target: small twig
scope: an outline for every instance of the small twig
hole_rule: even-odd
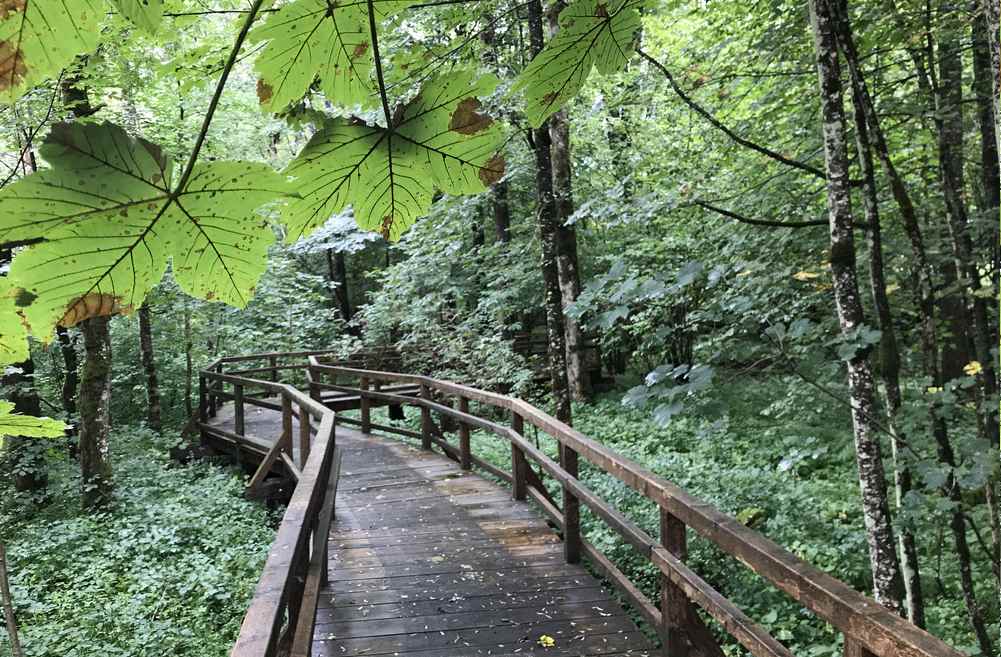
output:
[[[6,548],[4,544],[0,541],[0,591],[6,624],[6,629],[11,645],[13,657],[24,657],[24,653],[19,641],[18,634],[18,630],[14,613],[12,596],[10,591],[7,567]]]

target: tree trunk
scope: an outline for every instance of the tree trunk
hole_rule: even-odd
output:
[[[977,269],[968,227],[968,209],[964,198],[962,86],[962,64],[960,40],[957,33],[949,24],[955,17],[946,17],[944,26],[939,32],[939,92],[937,96],[937,111],[941,119],[939,137],[940,174],[948,217],[948,228],[957,273],[964,279],[963,290],[968,285],[972,291],[972,304],[964,292],[960,297],[965,321],[972,335],[975,354],[983,369],[978,378],[980,393],[978,408],[979,428],[986,445],[998,445],[998,423],[994,399],[997,392],[996,369],[991,351],[992,339],[985,300],[977,293],[981,288],[980,275]],[[994,653],[984,620],[983,611],[977,601],[963,510],[963,497],[952,471],[956,461],[950,446],[939,444],[939,459],[950,468],[945,490],[953,504],[952,517],[950,524],[955,543],[964,602],[981,651],[986,656]]]
[[[350,302],[346,265],[346,259],[344,253],[329,248],[326,253],[328,268],[328,275],[331,282],[335,284],[333,291],[335,303],[337,304],[339,314],[348,326],[348,332],[354,336],[358,333],[350,324],[353,314]]]
[[[809,4],[816,56],[822,112],[831,248],[830,258],[837,311],[842,334],[847,338],[865,323],[857,279],[844,115],[840,63],[837,50],[834,16],[828,0],[811,0]],[[868,350],[859,350],[848,362],[848,381],[851,400],[857,464],[876,600],[896,612],[901,612],[902,579],[896,552],[878,432],[873,376]]]
[[[853,84],[852,93],[858,160],[861,166],[863,187],[862,191],[867,225],[870,287],[879,328],[881,332],[880,349],[880,371],[883,382],[883,398],[891,440],[894,469],[895,506],[900,509],[907,494],[912,488],[911,473],[902,453],[906,442],[900,432],[899,414],[902,406],[902,396],[900,384],[900,357],[885,280],[880,218],[878,204],[878,192],[871,149],[860,90],[857,84]],[[915,538],[912,530],[903,526],[900,530],[900,564],[906,596],[907,616],[918,627],[924,628],[926,624],[918,555]]]
[[[984,17],[990,57],[992,76],[992,101],[995,119],[1001,118],[1001,47],[999,31],[1001,27],[1001,4],[998,0],[980,0]],[[1001,153],[1001,130],[995,130],[995,136],[997,143],[997,150]]]
[[[193,418],[194,412],[192,399],[193,357],[193,341],[191,327],[191,313],[189,305],[185,302],[183,313],[183,326],[185,346],[185,384],[184,393],[186,418]]]
[[[62,404],[65,415],[70,426],[74,426],[77,408],[76,399],[79,383],[78,360],[76,350],[76,335],[60,325],[56,330],[64,365],[64,375],[61,393]]]
[[[148,403],[147,414],[147,423],[150,429],[158,433],[162,431],[161,404],[154,353],[150,312],[148,304],[144,303],[138,310],[141,360],[146,377]]]
[[[510,242],[510,211],[508,197],[508,184],[506,180],[501,180],[492,187],[491,195],[495,232],[495,239],[501,243],[506,244]]]
[[[550,364],[550,373],[556,418],[569,424],[572,418],[571,401],[567,376],[566,357],[565,322],[559,276],[557,235],[559,224],[553,192],[553,175],[549,126],[547,121],[533,131],[537,190],[537,221],[542,253],[541,263],[544,285],[543,291],[547,322],[548,351]],[[542,8],[540,0],[532,0],[528,6],[528,20],[532,53],[534,57],[544,48],[544,37],[542,19]]]
[[[0,596],[5,618],[6,629],[12,652],[12,657],[24,657],[24,653],[20,644],[17,625],[13,607],[14,605],[9,584],[7,565],[6,546],[0,541]]]
[[[94,317],[81,323],[86,353],[83,369],[79,401],[81,414],[80,435],[80,460],[82,479],[81,502],[85,509],[97,508],[109,502],[113,493],[112,470],[109,453],[110,406],[111,384],[110,376],[111,362],[111,348],[108,317]]]

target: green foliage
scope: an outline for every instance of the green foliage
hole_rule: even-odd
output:
[[[428,212],[436,188],[451,194],[468,194],[480,192],[503,175],[503,160],[494,157],[504,135],[494,121],[478,111],[482,104],[478,98],[489,94],[496,85],[496,78],[474,76],[470,71],[460,71],[436,78],[425,86],[415,99],[402,108],[391,129],[340,119],[331,120],[318,132],[286,171],[300,187],[301,200],[291,202],[283,215],[292,241],[306,235],[350,204],[360,227],[381,233],[386,240],[395,241],[421,216]]]
[[[12,287],[8,278],[4,277],[0,279],[0,364],[23,362],[28,358],[28,334],[21,317],[17,310],[16,292]]]
[[[129,137],[122,129],[110,124],[94,125],[76,123],[54,125],[41,151],[53,167],[23,179],[0,192],[0,226],[12,240],[44,239],[43,243],[18,256],[9,276],[32,300],[20,306],[35,335],[46,338],[55,325],[71,326],[89,317],[125,312],[138,307],[165,270],[171,256],[177,280],[190,295],[245,306],[265,265],[264,256],[274,235],[263,218],[253,219],[254,211],[286,194],[285,180],[266,166],[243,162],[217,162],[196,166],[182,190],[172,188],[171,162],[156,145]]]
[[[168,443],[142,430],[124,426],[112,436],[117,493],[115,507],[99,514],[82,514],[78,509],[79,476],[67,460],[51,473],[52,498],[48,506],[29,515],[9,494],[0,505],[0,535],[7,541],[14,603],[27,656],[36,657],[57,654],[71,656],[159,657],[164,654],[218,656],[228,655],[273,537],[264,508],[243,499],[243,480],[238,476],[205,463],[180,467],[170,464],[164,455]],[[5,635],[0,631],[0,652],[5,651]]]
[[[4,436],[18,436],[48,438],[61,437],[67,428],[63,422],[44,417],[27,416],[14,413],[14,404],[10,402],[0,401],[0,448],[2,448]]]
[[[378,104],[378,91],[372,78],[374,63],[369,21],[369,5],[362,1],[339,4],[323,0],[298,0],[283,5],[250,35],[251,42],[267,42],[254,65],[261,77],[257,87],[262,108],[277,112],[300,100],[319,76],[321,91],[331,100],[344,107],[362,106],[367,107]],[[407,0],[380,0],[372,3],[378,21],[410,4]]]
[[[526,116],[533,127],[537,127],[579,93],[594,66],[603,74],[616,72],[625,66],[633,51],[635,37],[640,28],[640,11],[645,0],[577,0],[561,11],[559,18],[559,31],[538,56],[531,61],[514,85],[514,91],[524,91],[527,98]]]
[[[163,0],[113,0],[114,5],[131,21],[148,32],[155,33],[159,27],[163,17]]]
[[[99,44],[100,26],[106,7],[104,0],[74,0],[71,10],[64,0],[9,0],[0,5],[0,101],[9,104],[14,103],[29,89],[51,77],[55,76],[78,55],[91,51]]]

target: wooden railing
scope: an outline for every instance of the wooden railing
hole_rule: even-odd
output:
[[[686,565],[687,532],[689,528],[738,560],[844,635],[844,653],[851,657],[962,657],[961,653],[751,529],[633,461],[618,454],[522,400],[428,377],[329,365],[313,354],[308,369],[312,393],[328,390],[360,397],[360,426],[363,432],[374,429],[419,438],[425,450],[437,446],[464,468],[479,467],[512,484],[515,499],[533,499],[563,533],[565,559],[571,563],[587,557],[592,567],[615,585],[641,615],[661,634],[666,656],[682,657],[694,651],[705,657],[722,657],[723,651],[695,609],[700,607],[740,644],[757,657],[791,657],[790,651]],[[585,505],[660,572],[660,606],[646,597],[611,560],[581,536],[580,505]],[[660,529],[657,540],[577,479],[580,457],[638,492],[659,507]],[[470,429],[488,431],[510,443],[511,472],[500,469],[471,453]],[[371,408],[375,403],[409,405],[421,409],[420,432],[372,423]],[[526,422],[558,441],[559,459],[552,458],[523,436]],[[540,477],[548,475],[562,488],[562,504],[553,499]],[[458,424],[458,445],[449,443],[440,426],[446,420]],[[386,391],[388,385],[417,387],[418,397]],[[472,414],[469,406],[474,402],[493,409],[490,413]],[[509,425],[481,416],[509,414]],[[545,474],[539,475],[528,464],[533,461]]]
[[[231,448],[239,463],[245,450],[257,453],[261,460],[249,482],[248,491],[255,491],[279,461],[296,483],[232,652],[231,657],[273,657],[280,654],[296,657],[310,657],[316,612],[321,588],[327,581],[327,541],[333,516],[341,455],[335,445],[335,414],[288,383],[280,382],[283,376],[304,371],[309,365],[302,359],[318,352],[260,354],[219,359],[200,372],[198,424],[204,441]],[[249,404],[282,412],[281,434],[273,441],[246,433],[245,409]],[[233,431],[208,423],[225,400],[233,401]],[[243,368],[224,372],[225,366],[240,363]],[[257,360],[266,364],[245,367]],[[248,375],[266,375],[255,379]]]

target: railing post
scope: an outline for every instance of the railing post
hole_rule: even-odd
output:
[[[208,399],[207,382],[204,375],[199,375],[199,419],[201,423],[207,423],[209,418],[208,413]]]
[[[847,635],[844,636],[843,652],[844,657],[875,657],[874,653],[870,651],[859,641]]]
[[[311,417],[305,405],[299,404],[299,429],[300,469],[304,470],[310,453],[311,431],[310,433]]]
[[[432,445],[431,439],[432,435],[431,424],[431,416],[430,409],[422,405],[421,408],[421,427],[422,449],[430,450]],[[431,392],[429,387],[425,384],[421,384],[420,389],[420,398],[430,401],[431,397]]]
[[[567,563],[579,563],[581,559],[581,541],[579,500],[567,487],[563,487],[562,494],[563,503],[564,537],[564,555]],[[578,455],[576,451],[560,442],[559,451],[561,468],[574,478],[579,476]]]
[[[245,436],[245,419],[244,396],[244,386],[241,384],[235,384],[234,389],[234,430],[237,435]]]
[[[281,439],[284,439],[284,448],[289,456],[293,456],[293,430],[292,426],[293,422],[291,398],[284,394],[281,394],[282,408],[282,418],[283,434]]]
[[[278,375],[277,364],[277,356],[271,355],[273,356],[269,356],[269,367],[271,368],[270,377],[272,382],[278,382],[279,379]]]
[[[461,468],[464,470],[471,470],[470,426],[460,419],[459,425],[460,461]],[[466,414],[469,414],[469,400],[464,397],[459,397],[459,411]]]
[[[512,441],[511,446],[512,478],[513,494],[514,500],[525,500],[527,496],[527,462],[524,453],[521,448]],[[522,435],[524,431],[524,422],[522,416],[516,412],[513,412],[512,419],[512,428],[515,433]]]
[[[687,657],[689,651],[686,634],[691,622],[690,617],[690,603],[685,593],[664,574],[661,574],[661,600],[662,626],[659,630],[663,645],[664,657]],[[685,560],[687,556],[686,528],[683,522],[661,507],[660,512],[660,537],[662,546],[681,561]]]
[[[217,393],[222,390],[223,382],[218,380],[209,386],[209,401],[210,417],[216,417],[219,404]],[[221,362],[215,366],[215,372],[221,374],[223,371],[223,366]]]
[[[367,434],[371,432],[371,400],[366,395],[369,389],[369,381],[367,377],[361,377],[360,384],[360,408],[361,422],[360,429],[362,433]]]
[[[306,371],[306,377],[308,384],[308,390],[310,398],[318,402],[321,402],[321,395],[318,383],[320,372],[314,367],[312,357],[310,357],[309,364]]]

